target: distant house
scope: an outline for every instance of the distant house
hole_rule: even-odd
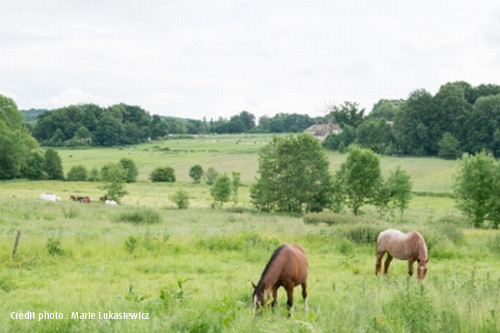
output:
[[[329,123],[327,124],[319,124],[313,125],[303,131],[307,133],[308,133],[319,139],[321,141],[323,141],[329,133],[339,134],[342,130],[338,124]]]

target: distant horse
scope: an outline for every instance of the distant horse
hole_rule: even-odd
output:
[[[118,204],[115,200],[111,200],[107,199],[105,201],[105,205],[113,206],[117,206]]]
[[[54,194],[48,193],[41,193],[39,197],[41,199],[39,200],[48,201],[53,201],[51,202],[61,201],[61,198],[58,196]]]
[[[89,203],[91,202],[89,197],[87,196],[79,196],[71,195],[70,198],[71,200],[76,201],[82,202],[85,203]]]
[[[408,260],[409,269],[408,273],[411,277],[413,274],[413,262],[417,260],[418,264],[417,276],[418,280],[423,280],[425,277],[427,272],[428,254],[426,244],[421,234],[416,231],[412,231],[406,234],[394,229],[389,229],[380,233],[377,238],[376,259],[376,263],[375,276],[381,271],[382,258],[387,251],[387,257],[384,266],[384,274],[387,274],[391,262],[393,258],[404,260]]]
[[[289,309],[293,311],[293,291],[295,286],[302,285],[302,295],[304,300],[306,312],[307,310],[307,289],[308,263],[303,249],[297,245],[285,245],[280,246],[275,250],[265,268],[257,285],[252,283],[254,288],[253,297],[254,307],[257,308],[266,306],[272,296],[272,304],[273,308],[277,302],[277,289],[282,285],[286,290],[288,299],[287,304]]]

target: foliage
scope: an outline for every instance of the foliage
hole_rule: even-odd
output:
[[[499,195],[498,186],[500,185],[499,174],[499,167],[493,156],[483,151],[475,155],[464,155],[461,159],[454,186],[454,190],[458,207],[462,212],[465,215],[473,221],[475,227],[481,227],[484,221],[491,219],[497,224],[498,207]]]
[[[126,171],[120,163],[108,163],[101,169],[101,181],[104,181],[103,189],[106,190],[104,197],[110,200],[114,200],[119,203],[121,202],[121,198],[129,193],[125,189]]]
[[[389,190],[389,196],[391,203],[391,207],[399,210],[402,215],[404,210],[408,208],[411,197],[412,185],[411,176],[404,170],[398,165],[395,170],[391,171],[386,183],[386,185]]]
[[[39,151],[37,149],[36,151],[32,151],[28,160],[26,171],[24,172],[27,178],[31,180],[41,180],[45,178],[46,177],[45,173],[43,169],[45,161],[44,155]]]
[[[63,170],[62,161],[57,151],[50,149],[46,149],[44,156],[45,163],[44,164],[44,171],[47,175],[47,179],[52,180],[64,180],[64,175]]]
[[[351,207],[354,214],[358,216],[360,207],[374,198],[377,185],[379,185],[381,177],[380,160],[379,156],[370,150],[361,148],[357,146],[353,145],[349,147],[349,152],[345,163],[342,164],[336,175],[337,182],[341,185],[345,194],[345,198],[349,207]]]
[[[63,255],[64,253],[64,251],[59,240],[52,237],[51,237],[47,240],[46,247],[49,255],[53,256],[54,255]]]
[[[181,188],[177,190],[174,194],[169,196],[169,199],[177,205],[178,209],[187,209],[189,206],[189,193]]]
[[[442,137],[438,144],[439,149],[438,156],[444,158],[449,159],[453,159],[458,158],[461,154],[459,141],[449,132],[445,132]]]
[[[22,113],[18,111],[16,104],[9,98],[0,95],[0,179],[11,179],[29,175],[23,175],[23,169],[30,172],[31,177],[39,175],[39,171],[33,169],[34,165],[30,166],[33,168],[27,168],[27,164],[30,157],[37,158],[36,156],[31,155],[31,152],[39,149],[38,143],[31,136],[27,130],[23,125],[23,117]]]
[[[82,165],[76,165],[71,168],[67,175],[66,180],[69,181],[86,181],[88,177],[88,173],[86,168]]]
[[[212,167],[209,167],[205,173],[204,172],[205,181],[207,185],[213,185],[218,176],[218,171],[216,171],[216,169]]]
[[[137,166],[133,160],[129,158],[121,158],[119,162],[126,171],[126,182],[128,183],[132,183],[136,181],[138,174]]]
[[[363,109],[359,110],[359,103],[349,102],[347,101],[340,105],[341,106],[333,105],[328,107],[330,114],[333,118],[337,124],[338,124],[343,128],[347,126],[354,128],[358,127],[363,121],[364,114],[365,110]]]
[[[233,204],[236,206],[239,200],[239,188],[241,185],[241,173],[234,171],[232,173],[232,180],[231,184],[232,194]]]
[[[175,172],[173,168],[168,166],[164,167],[158,167],[154,169],[151,173],[149,179],[153,182],[174,182],[176,181]]]
[[[329,163],[326,157],[325,152],[318,140],[307,134],[302,133],[295,136],[289,136],[285,138],[274,137],[259,153],[259,171],[260,177],[251,188],[251,197],[253,205],[260,210],[271,210],[292,212],[313,211],[319,211],[328,206],[332,191],[331,178],[329,172]]]
[[[227,174],[223,173],[224,174],[219,174],[213,185],[210,189],[210,193],[212,197],[214,202],[214,206],[221,209],[224,203],[229,201],[231,196],[232,189],[231,188],[231,181]]]
[[[126,222],[134,224],[157,224],[161,222],[161,218],[157,211],[152,209],[139,209],[141,210],[136,210],[129,212],[124,212],[119,214],[116,218],[116,222]]]
[[[198,184],[200,183],[204,173],[202,166],[198,164],[197,164],[193,166],[192,166],[189,171],[189,176],[193,179],[196,184]]]

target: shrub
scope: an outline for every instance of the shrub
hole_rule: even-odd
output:
[[[86,181],[88,177],[87,169],[82,165],[76,165],[71,168],[67,175],[66,180],[71,181]]]
[[[205,180],[207,185],[213,185],[218,175],[218,171],[215,170],[215,168],[211,167],[204,173]]]
[[[344,235],[349,239],[355,242],[360,243],[371,243],[375,244],[377,240],[378,235],[381,231],[379,227],[377,227],[370,225],[363,224],[359,224],[351,227],[346,228],[344,231]]]
[[[174,168],[166,166],[168,167],[158,167],[154,169],[151,173],[149,179],[153,182],[175,182],[176,180]]]
[[[135,182],[138,175],[138,171],[135,163],[132,159],[128,158],[122,158],[119,162],[125,170],[126,172],[126,182],[129,183]]]
[[[170,196],[169,198],[172,202],[176,203],[179,209],[187,209],[189,206],[189,193],[183,190],[184,189],[179,189],[176,193]]]
[[[51,237],[47,240],[46,247],[48,251],[49,255],[61,255],[65,252],[64,251],[61,246],[60,241]]]
[[[204,173],[203,169],[198,163],[190,168],[189,175],[194,181],[197,184],[199,184]]]
[[[160,215],[155,211],[151,209],[142,209],[137,211],[121,213],[115,220],[118,222],[128,222],[134,224],[155,224],[161,221]]]

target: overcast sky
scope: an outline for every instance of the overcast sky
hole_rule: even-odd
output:
[[[406,99],[411,91],[422,88],[434,94],[446,82],[464,80],[475,86],[484,83],[500,84],[500,1],[428,1],[381,0],[377,1],[297,1],[293,0],[203,1],[46,0],[0,0],[0,94],[13,98],[19,109],[40,108],[54,108],[80,103],[95,103],[103,107],[119,103],[141,106],[150,113],[196,119],[230,117],[246,109],[257,117],[283,112],[307,114],[311,116],[324,115],[325,106],[349,101],[356,102],[368,112],[379,99]]]

